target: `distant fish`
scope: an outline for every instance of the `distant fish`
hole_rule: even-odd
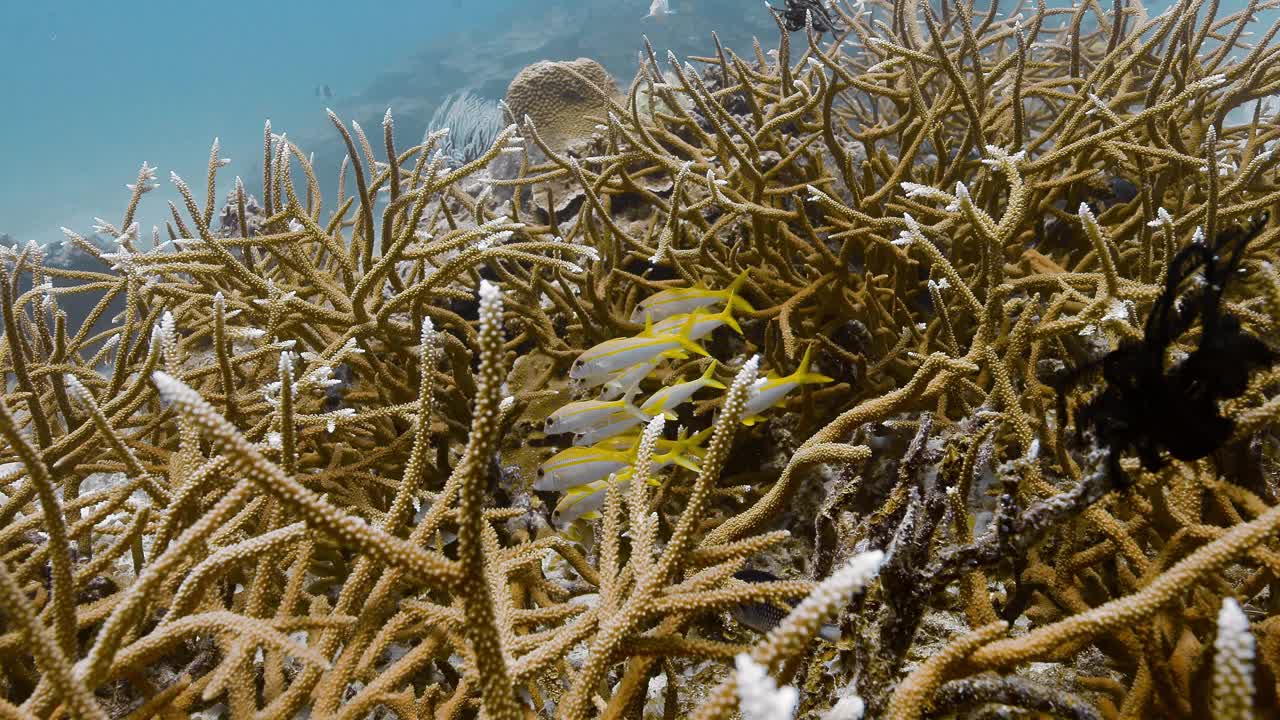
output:
[[[668,0],[652,0],[648,14],[641,19],[652,18],[660,22],[667,16],[676,14],[676,11],[670,9]]]
[[[333,98],[333,93],[329,85],[325,84],[322,86],[323,96],[326,98]]]

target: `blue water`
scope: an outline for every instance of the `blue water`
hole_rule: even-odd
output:
[[[624,85],[631,78],[643,32],[660,52],[711,54],[710,30],[746,57],[756,34],[767,49],[776,43],[776,30],[757,0],[671,0],[678,13],[661,23],[642,19],[650,0],[380,0],[368,3],[303,0],[201,2],[69,0],[0,0],[0,85],[5,111],[0,118],[0,231],[21,241],[58,242],[62,225],[87,234],[96,215],[118,224],[139,165],[145,160],[159,168],[160,191],[147,195],[140,217],[145,235],[168,217],[164,200],[178,200],[168,177],[173,170],[190,183],[201,201],[209,146],[216,136],[232,164],[219,173],[219,195],[229,190],[236,174],[257,191],[264,119],[315,154],[326,180],[342,152],[322,110],[329,105],[346,119],[358,119],[377,146],[383,110],[393,107],[401,148],[415,143],[441,97],[464,87],[484,97],[499,99],[513,74],[530,61],[588,56],[602,61]],[[317,97],[314,90],[327,83],[334,97]]]
[[[202,188],[209,147],[216,136],[233,163],[220,173],[220,188],[229,189],[234,176],[259,174],[263,123],[269,117],[276,131],[315,137],[328,125],[322,108],[348,109],[372,81],[393,71],[417,50],[455,31],[504,25],[523,3],[513,0],[456,3],[451,0],[379,0],[375,3],[300,0],[207,2],[63,0],[36,3],[0,1],[0,63],[5,112],[0,119],[0,230],[21,240],[58,241],[62,224],[86,232],[97,215],[118,224],[129,194],[123,184],[132,181],[143,159],[160,168],[161,191],[145,197],[144,228],[165,219],[164,199],[176,199],[167,176],[174,170],[196,188]],[[315,87],[327,83],[336,95],[330,99],[315,96]]]

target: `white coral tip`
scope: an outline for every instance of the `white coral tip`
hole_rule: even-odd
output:
[[[796,688],[785,685],[779,688],[765,667],[758,663],[747,653],[741,653],[734,659],[737,672],[736,682],[739,698],[739,705],[743,720],[790,720],[794,715],[798,699],[798,692]]]

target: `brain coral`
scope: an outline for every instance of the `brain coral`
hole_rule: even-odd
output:
[[[572,140],[590,135],[598,118],[604,117],[608,110],[608,98],[614,94],[616,86],[608,71],[599,63],[589,58],[579,58],[572,61],[541,61],[527,66],[517,74],[508,87],[506,101],[516,122],[522,123],[526,115],[532,119],[540,135],[553,149],[561,149]]]

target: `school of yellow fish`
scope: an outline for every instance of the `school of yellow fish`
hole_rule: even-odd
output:
[[[646,380],[667,360],[689,358],[690,353],[710,357],[699,341],[725,325],[741,335],[742,331],[732,312],[752,312],[752,307],[736,294],[746,277],[744,273],[725,289],[714,290],[699,286],[664,290],[642,300],[633,311],[632,321],[645,323],[645,330],[634,336],[607,340],[583,352],[574,362],[569,373],[579,391],[599,393],[595,398],[569,402],[546,418],[543,430],[548,435],[573,434],[573,444],[548,458],[538,469],[534,489],[564,493],[553,514],[557,525],[568,526],[580,520],[597,519],[610,482],[629,482],[639,443],[641,426],[659,414],[675,421],[677,408],[706,388],[724,390],[726,386],[714,377],[718,364],[713,357],[699,377],[655,389],[642,403],[635,400]],[[771,372],[755,381],[750,390],[742,422],[750,426],[761,419],[763,413],[783,403],[792,392],[804,385],[830,382],[832,378],[810,371],[810,353],[807,349],[796,371],[784,377]],[[650,467],[651,475],[672,466],[696,472],[704,451],[702,445],[710,436],[710,428],[689,436],[682,427],[675,439],[660,439]]]

